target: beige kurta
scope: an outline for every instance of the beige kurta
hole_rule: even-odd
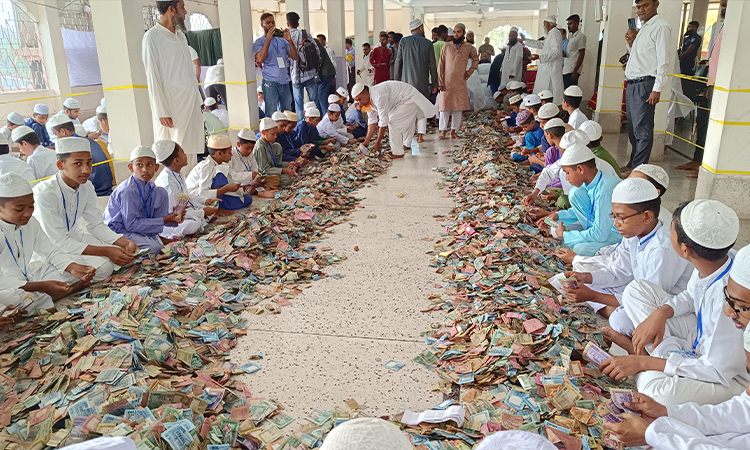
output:
[[[440,100],[439,111],[463,111],[471,109],[466,80],[465,76],[469,59],[473,60],[471,66],[468,70],[469,74],[473,73],[477,68],[479,62],[479,58],[476,49],[470,44],[464,41],[457,50],[455,43],[447,43],[443,46],[438,67],[438,74],[439,86],[444,87],[439,96]]]

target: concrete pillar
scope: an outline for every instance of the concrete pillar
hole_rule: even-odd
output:
[[[363,44],[369,42],[369,15],[368,0],[361,0],[354,3],[354,18],[355,30],[354,39],[355,61],[355,66],[356,70],[362,69],[363,59]],[[355,77],[355,81],[359,82],[359,77]]]
[[[626,43],[624,36],[627,30],[627,19],[633,16],[632,2],[617,0],[607,0],[601,64],[597,100],[597,107],[594,117],[601,125],[604,133],[619,133],[621,127],[622,113],[624,72],[619,61],[620,57],[626,53]]]
[[[309,4],[309,0],[286,0],[286,12],[296,12],[300,17],[300,23],[299,28],[301,28],[309,31],[310,29]]]
[[[708,0],[691,0],[690,7],[690,20],[693,21],[694,20],[699,22],[701,27],[705,30],[707,30],[709,24],[706,23],[708,10],[710,1]]]
[[[654,142],[651,154],[650,161],[662,161],[664,158],[665,141],[667,136],[665,132],[667,125],[668,110],[670,106],[671,84],[674,80],[674,77],[669,77],[666,83],[666,86],[662,88],[660,102],[656,107],[654,133]],[[665,1],[660,3],[658,12],[662,18],[670,24],[679,24],[682,13],[683,3],[678,1]],[[678,27],[673,26],[672,31],[672,44],[669,50],[670,59],[669,63],[670,73],[674,73],[676,67],[676,50],[679,46],[681,41],[681,34]]]
[[[556,15],[559,16],[559,10],[558,1],[556,0],[551,0],[547,2],[547,8],[548,14]]]
[[[336,86],[346,86],[348,73],[347,70],[345,41],[346,37],[345,16],[345,4],[344,0],[327,0],[327,10],[328,38],[327,43],[331,49],[335,52],[335,63],[337,67]]]
[[[576,12],[581,18],[580,31],[587,37],[587,42],[585,56],[581,69],[581,75],[578,83],[583,92],[583,104],[586,105],[593,95],[597,88],[594,84],[595,80],[600,27],[600,22],[596,22],[596,9],[600,3],[599,0],[585,0],[584,7],[581,12]]]
[[[401,21],[402,29],[400,32],[404,34],[404,36],[408,36],[411,34],[411,30],[409,30],[409,23],[414,17],[412,8],[408,6],[402,6],[401,13]]]
[[[584,4],[585,0],[560,0],[558,3],[557,14],[559,23],[563,24],[570,15],[574,14],[578,14],[582,16],[582,12],[584,8]],[[544,17],[541,18],[543,21]]]
[[[45,65],[50,88],[60,95],[65,96],[70,95],[72,92],[61,28],[61,22],[59,16],[59,8],[63,6],[59,4],[57,0],[43,0],[44,5],[39,5],[38,13],[39,28],[43,50],[45,57]],[[53,102],[45,101],[52,109],[57,108],[56,104],[61,104],[63,100]],[[50,112],[54,115],[57,111],[55,110]]]
[[[152,118],[144,66],[142,60],[142,42],[144,34],[142,4],[131,0],[90,0],[94,29],[105,31],[95,34],[102,80],[107,106],[108,116],[114,139],[113,143],[114,157],[128,159],[132,149],[140,145],[150,145],[154,138]]]
[[[747,43],[750,38],[750,29],[742,24],[750,22],[750,2],[740,1],[732,1],[729,7],[724,28],[715,88],[713,95],[705,153],[699,173],[696,198],[709,198],[721,201],[734,209],[742,219],[750,219],[750,198],[746,195],[750,188],[750,150],[747,138],[750,127],[750,112],[746,106],[750,101],[750,79],[747,75],[750,65],[746,49]]]
[[[385,0],[372,0],[373,4],[373,36],[375,41],[377,41],[380,31],[388,31],[386,28],[386,7]]]
[[[544,20],[548,14],[548,9],[540,9],[538,12],[538,19],[535,27],[536,33],[533,39],[538,39],[543,36],[546,36],[547,33],[544,27]],[[538,50],[534,53],[540,53],[542,49],[535,49]]]
[[[260,24],[253,23],[250,3],[244,0],[219,0],[218,4],[220,20],[223,26],[221,34],[225,65],[225,75],[228,104],[230,135],[234,138],[240,129],[245,127],[257,129],[259,118],[258,110],[256,73],[253,48],[254,39],[252,27]]]

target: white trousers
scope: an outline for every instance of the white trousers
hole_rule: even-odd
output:
[[[184,221],[176,227],[165,227],[161,235],[162,236],[168,239],[172,239],[192,235],[198,232],[204,224],[204,213],[203,209],[191,208],[186,211]]]
[[[29,299],[34,301],[30,306],[26,307],[26,310],[30,316],[38,309],[49,309],[54,307],[53,299],[48,295],[40,292],[28,292],[20,288],[6,288],[0,288],[0,305],[4,306],[11,305],[18,305]],[[56,267],[48,263],[32,262],[29,266],[29,279],[34,282],[45,281],[58,281],[71,284],[80,281],[68,272],[61,273]],[[99,258],[97,259],[108,261],[104,258],[84,256],[78,256],[75,261],[82,264],[90,258]],[[25,279],[21,278],[21,282],[25,283]]]
[[[721,403],[744,391],[745,387],[739,380],[733,379],[728,387],[716,383],[712,383],[676,376],[669,376],[657,370],[638,373],[637,382],[638,392],[648,395],[663,405],[670,406],[691,402],[701,405]],[[623,293],[622,304],[631,320],[637,326],[647,319],[656,309],[660,308],[671,295],[655,284],[644,280],[635,280],[628,285]],[[654,349],[650,343],[646,349],[651,356],[666,359],[672,351],[690,351],[697,334],[697,318],[695,314],[688,314],[683,316],[671,318],[666,321],[664,340]]]
[[[426,134],[427,120],[426,118],[422,118],[417,120],[417,134],[421,134],[422,135]]]
[[[440,111],[439,116],[439,130],[444,131],[448,130],[448,123],[450,119],[451,125],[451,129],[456,131],[459,130],[462,122],[462,111]]]
[[[422,110],[414,103],[399,104],[389,116],[389,140],[391,148],[391,153],[395,155],[404,155],[404,147],[410,148],[414,134],[414,122],[423,116]],[[426,119],[421,118],[424,120],[426,130]]]

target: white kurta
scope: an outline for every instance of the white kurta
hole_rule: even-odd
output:
[[[210,112],[215,116],[220,119],[225,128],[229,128],[229,115],[227,110],[219,108]]]
[[[209,156],[195,166],[189,174],[185,181],[189,195],[205,198],[217,198],[217,189],[210,189],[214,178],[218,173],[223,173],[227,178],[229,183],[235,183],[228,164],[219,164]],[[227,193],[227,195],[231,195],[240,197],[244,194],[242,189],[238,190],[240,191]]]
[[[180,172],[175,172],[165,166],[160,174],[154,180],[155,185],[163,188],[168,192],[169,206],[169,210],[172,212],[177,204],[177,199],[180,194],[185,194],[190,195],[190,203],[185,212],[184,221],[176,227],[165,227],[160,236],[170,239],[194,234],[207,224],[203,208],[205,205],[206,198],[189,194],[186,182]]]
[[[360,70],[360,74],[357,75],[357,80],[362,83],[368,86],[372,86],[374,83],[374,68],[370,61],[370,55],[362,57],[362,65]]]
[[[189,48],[184,34],[178,30],[174,34],[160,24],[157,24],[145,33],[142,46],[142,56],[146,73],[154,126],[154,140],[171,140],[177,142],[188,155],[196,155],[204,151],[204,131],[201,110],[201,98],[195,73],[195,66],[191,60]],[[172,117],[174,128],[163,127],[159,118]]]
[[[576,130],[585,122],[589,119],[583,114],[579,108],[576,108],[570,116],[569,119],[568,124],[572,126]]]
[[[8,143],[9,149],[12,149],[14,143],[12,140],[12,132],[8,127],[7,125],[1,128],[0,129],[0,144],[4,144]]]
[[[32,155],[28,157],[26,162],[32,169],[34,173],[35,179],[39,179],[49,177],[55,175],[58,171],[56,163],[57,163],[57,157],[55,151],[46,148],[39,145],[34,151]]]
[[[225,82],[224,67],[223,61],[222,63],[209,67],[206,72],[204,83],[204,88],[216,84],[222,84]]]
[[[522,81],[523,59],[523,52],[524,46],[522,42],[517,42],[514,46],[506,48],[505,54],[502,65],[501,84],[506,85],[510,81]],[[513,78],[509,77],[513,74]]]
[[[53,133],[52,128],[49,121],[48,121],[45,126],[49,135],[51,141],[56,143],[57,139],[56,135]],[[79,125],[81,121],[77,118],[75,119],[71,119],[71,120],[74,125]],[[60,110],[56,115],[65,114],[64,110]],[[51,115],[50,118],[52,117]]]
[[[252,172],[259,173],[258,165],[252,153],[246,157],[242,155],[235,146],[232,153],[232,157],[229,164],[229,171],[233,179],[238,183],[247,183],[252,181]]]
[[[350,138],[343,134],[340,129],[336,128],[334,121],[333,123],[327,113],[321,120],[316,127],[321,137],[325,139],[331,138],[335,138],[338,143],[342,145],[346,145]]]
[[[544,90],[550,90],[553,94],[553,102],[559,106],[562,102],[564,87],[563,79],[562,38],[560,31],[556,28],[552,28],[547,34],[546,38],[542,41],[534,40],[525,40],[526,46],[543,49],[539,55],[539,66],[534,86],[533,93],[537,94]]]
[[[10,154],[0,155],[0,174],[9,173],[15,173],[21,176],[28,181],[32,182],[37,179],[34,175],[34,172],[30,166],[25,162]]]

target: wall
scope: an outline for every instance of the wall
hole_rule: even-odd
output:
[[[536,20],[533,14],[519,16],[501,16],[483,19],[481,28],[477,17],[470,18],[468,17],[460,19],[453,17],[442,17],[428,18],[425,20],[426,24],[426,30],[430,30],[434,27],[443,24],[451,28],[456,22],[460,21],[466,25],[467,29],[475,32],[475,41],[478,45],[482,43],[485,35],[495,28],[509,24],[520,27],[533,35],[536,31]],[[537,37],[535,36],[526,36],[529,37]],[[538,14],[535,10],[534,14]]]

